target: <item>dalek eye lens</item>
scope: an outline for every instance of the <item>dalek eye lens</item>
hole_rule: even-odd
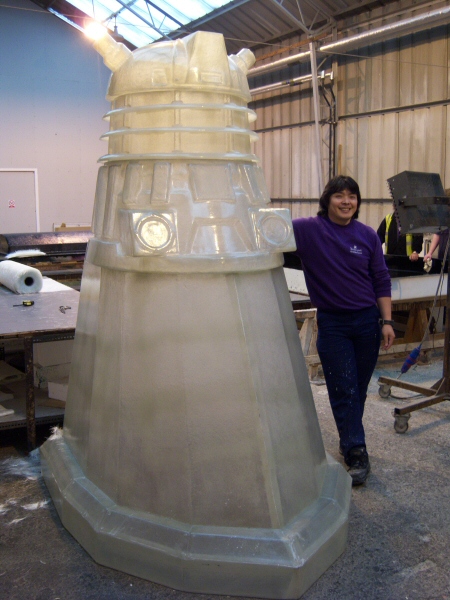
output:
[[[142,245],[153,250],[160,250],[166,247],[171,242],[172,234],[172,230],[170,224],[161,219],[152,218],[142,221],[138,228],[138,237]]]
[[[286,221],[278,216],[268,216],[261,220],[259,226],[261,235],[263,236],[266,241],[272,245],[278,246],[284,244],[288,240],[290,233],[290,229]]]

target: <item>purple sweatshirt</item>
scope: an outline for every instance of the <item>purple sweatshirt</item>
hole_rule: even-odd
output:
[[[318,216],[292,220],[297,247],[296,254],[301,258],[307,286],[312,304],[319,309],[332,310],[356,310],[373,306],[379,297],[391,297],[391,283],[389,273],[386,266],[380,241],[375,231],[371,228],[354,219],[346,226],[337,225],[327,217]]]

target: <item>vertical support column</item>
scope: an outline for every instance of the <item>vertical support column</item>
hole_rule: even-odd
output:
[[[329,109],[329,117],[327,122],[329,126],[329,140],[328,163],[328,178],[329,180],[336,175],[335,174],[336,137],[336,100],[331,84],[330,91],[331,101],[328,99],[324,82],[324,78],[321,78],[321,87],[322,95]],[[331,78],[331,82],[333,81],[333,75]]]
[[[447,273],[447,292],[446,303],[445,326],[444,347],[443,368],[444,388],[443,393],[450,394],[450,325],[450,273]]]
[[[36,432],[35,409],[34,384],[33,361],[33,339],[31,335],[24,338],[24,350],[26,373],[26,413],[27,435],[27,442],[29,451],[33,450],[36,446]]]
[[[318,176],[319,192],[319,198],[322,193],[324,186],[322,169],[321,150],[320,119],[320,99],[317,76],[317,64],[316,57],[315,42],[311,41],[309,44],[310,52],[311,72],[312,76],[313,96],[314,117],[315,123],[315,134],[316,156],[316,160]]]

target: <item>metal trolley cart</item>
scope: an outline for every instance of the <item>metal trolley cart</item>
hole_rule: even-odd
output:
[[[450,223],[450,198],[445,195],[439,174],[405,171],[387,180],[394,203],[396,217],[402,233],[437,233],[449,228]],[[450,318],[450,281],[447,276],[446,319],[445,323],[443,371],[442,377],[430,387],[414,384],[383,376],[378,379],[380,396],[386,398],[390,396],[392,387],[404,389],[419,393],[425,398],[399,408],[394,408],[394,428],[397,433],[405,433],[408,429],[408,422],[412,412],[431,406],[450,399]]]

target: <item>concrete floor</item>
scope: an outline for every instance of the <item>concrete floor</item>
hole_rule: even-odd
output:
[[[303,600],[450,600],[450,406],[448,402],[412,413],[407,434],[395,434],[392,413],[394,407],[404,405],[413,393],[394,388],[393,393],[401,398],[382,399],[378,394],[377,378],[381,375],[398,377],[399,364],[378,367],[370,385],[365,418],[368,448],[373,470],[366,484],[352,491],[348,544],[344,553],[303,596]],[[183,593],[97,565],[61,525],[40,474],[39,451],[26,455],[24,430],[0,431],[0,600],[139,600],[143,599],[202,600],[221,597]],[[324,385],[312,385],[326,450],[339,461],[337,436]],[[408,372],[402,379],[432,385],[442,375],[442,357],[426,365],[420,365]],[[40,430],[41,442],[49,433]]]

